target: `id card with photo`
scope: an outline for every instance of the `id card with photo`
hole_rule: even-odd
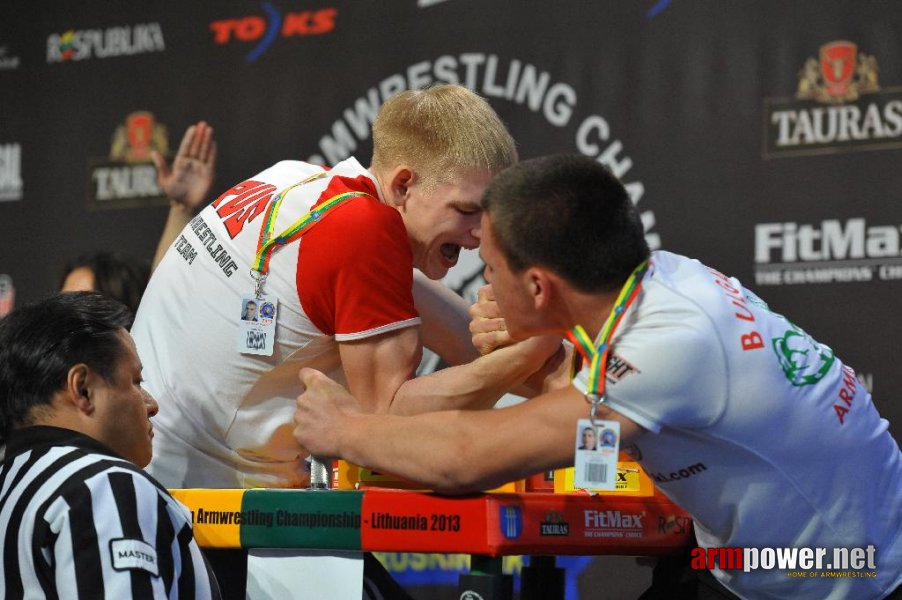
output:
[[[574,487],[614,491],[617,477],[617,466],[620,438],[620,423],[616,421],[595,420],[594,426],[590,419],[579,419],[577,425],[575,438]]]
[[[258,298],[253,295],[242,297],[238,318],[239,326],[238,331],[237,348],[240,353],[258,355],[272,356],[273,352],[278,309],[278,302],[275,296],[263,295]]]

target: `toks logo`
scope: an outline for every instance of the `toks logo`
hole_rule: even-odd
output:
[[[265,18],[261,16],[248,16],[237,18],[217,20],[209,24],[214,36],[214,41],[218,46],[235,42],[244,43],[257,42],[246,56],[246,63],[253,63],[268,50],[277,37],[288,37],[318,35],[331,32],[335,27],[337,9],[331,8],[300,12],[286,13],[283,18],[278,9],[268,2],[263,2],[261,6],[265,14]]]
[[[902,88],[891,88],[882,91],[878,81],[878,69],[876,57],[858,52],[857,44],[847,41],[834,41],[821,46],[818,59],[809,58],[799,73],[799,82],[795,99],[765,99],[765,158],[866,149],[870,150],[902,147]]]
[[[152,113],[145,111],[137,111],[126,116],[124,123],[118,126],[114,133],[108,159],[90,159],[89,164],[89,180],[88,205],[92,208],[119,208],[162,204],[168,201],[156,182],[156,173],[150,154],[153,149],[165,156],[169,153],[167,128],[156,121]]]

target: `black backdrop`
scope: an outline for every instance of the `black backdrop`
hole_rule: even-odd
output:
[[[133,138],[143,122],[154,146],[165,142],[172,154],[186,126],[202,118],[214,125],[220,148],[216,193],[284,157],[333,161],[353,153],[366,163],[372,150],[367,130],[374,109],[387,93],[439,81],[459,81],[485,96],[509,125],[524,158],[552,152],[579,152],[598,157],[622,177],[642,212],[651,245],[690,255],[740,279],[856,369],[899,438],[902,433],[902,404],[897,399],[902,378],[893,354],[899,325],[894,312],[902,284],[900,245],[902,180],[902,4],[896,1],[549,0],[303,0],[117,3],[94,0],[57,4],[9,0],[0,4],[0,272],[12,280],[19,303],[53,292],[66,259],[101,247],[147,258],[152,254],[167,210],[145,180],[148,166],[128,163],[120,150],[127,147],[140,164],[143,147]],[[130,148],[126,118],[136,112],[151,113],[134,121]]]

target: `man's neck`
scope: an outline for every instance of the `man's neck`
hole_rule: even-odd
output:
[[[569,330],[578,325],[582,326],[591,339],[595,340],[604,324],[614,307],[618,292],[585,293],[570,289],[562,298],[562,305],[558,318],[559,325],[565,330]]]

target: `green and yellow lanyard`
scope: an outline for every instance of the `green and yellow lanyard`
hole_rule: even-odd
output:
[[[597,348],[583,327],[579,323],[565,334],[577,351],[571,369],[571,379],[575,377],[583,360],[588,363],[588,379],[586,398],[590,405],[590,421],[595,424],[598,406],[604,400],[605,375],[611,347],[611,338],[627,310],[637,297],[641,288],[643,279],[649,267],[649,261],[646,260],[636,267],[622,287],[613,307],[601,330],[600,342]]]
[[[319,172],[280,191],[268,208],[265,217],[258,242],[256,255],[251,268],[251,275],[255,281],[255,294],[258,299],[262,298],[262,289],[268,273],[269,263],[272,257],[279,248],[299,239],[307,232],[323,217],[347,201],[360,196],[372,196],[365,192],[346,192],[335,195],[314,207],[307,213],[296,220],[279,235],[273,236],[275,225],[282,202],[287,194],[295,188],[327,176],[328,172]]]

